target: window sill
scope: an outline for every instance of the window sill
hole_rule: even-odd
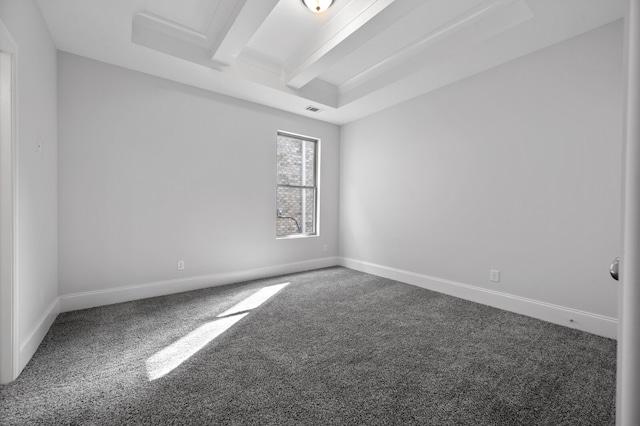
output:
[[[317,234],[296,234],[281,236],[277,236],[276,239],[277,240],[300,239],[301,239],[317,237],[320,236],[316,233]]]

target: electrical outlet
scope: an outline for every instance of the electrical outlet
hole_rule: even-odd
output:
[[[500,282],[500,271],[498,270],[491,270],[490,273],[490,280],[493,282]]]
[[[323,252],[327,252],[328,250],[328,246],[326,243],[323,247]]]
[[[283,210],[281,209],[277,209],[277,217],[283,217]]]
[[[177,270],[184,270],[185,268],[185,261],[183,260],[178,260],[177,265]]]

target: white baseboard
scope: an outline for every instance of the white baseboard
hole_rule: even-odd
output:
[[[617,339],[617,319],[535,300],[461,283],[425,275],[344,257],[340,257],[338,262],[341,266],[409,284],[479,303],[580,330],[612,339]]]
[[[338,257],[323,258],[293,263],[239,271],[217,274],[154,282],[114,288],[64,295],[60,296],[60,311],[65,312],[153,297],[194,290],[210,287],[282,275],[338,265]]]
[[[18,372],[21,372],[35,353],[44,338],[49,330],[60,311],[60,301],[58,297],[56,297],[47,308],[38,321],[34,328],[25,339],[20,342],[18,360]]]

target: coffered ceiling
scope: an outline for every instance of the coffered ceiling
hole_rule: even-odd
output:
[[[321,15],[310,12],[300,0],[37,0],[57,47],[61,50],[197,87],[337,124],[343,124],[579,34],[623,17],[624,0],[334,0],[333,6]]]

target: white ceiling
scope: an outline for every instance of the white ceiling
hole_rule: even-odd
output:
[[[334,0],[333,6],[323,14],[311,13],[300,0],[37,0],[57,47],[61,50],[197,87],[337,124],[346,123],[623,17],[624,0]],[[319,108],[321,112],[306,111],[307,106]]]

